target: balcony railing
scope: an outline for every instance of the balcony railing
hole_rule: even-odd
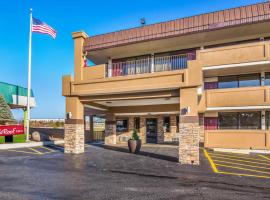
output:
[[[188,60],[192,60],[196,59],[196,55],[194,51],[191,53],[181,54],[177,55],[165,56],[158,56],[153,58],[149,57],[148,58],[129,61],[123,62],[112,63],[111,70],[109,66],[107,68],[107,73],[106,71],[107,77],[123,76],[141,74],[154,72],[169,71],[184,69],[186,69]]]

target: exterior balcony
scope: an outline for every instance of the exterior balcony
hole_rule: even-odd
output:
[[[201,85],[202,81],[200,62],[195,59],[195,53],[187,53],[178,55],[149,58],[123,62],[116,62],[109,66],[106,64],[87,67],[81,67],[81,80],[73,80],[71,76],[63,76],[63,95],[66,96],[74,95],[79,96],[89,96],[126,93],[143,92],[149,92],[169,90],[179,89],[180,87]]]
[[[265,109],[270,108],[270,86],[260,86],[258,87],[251,87],[235,88],[221,89],[205,90],[200,105],[200,111],[219,111],[249,109],[255,109],[253,110],[261,109]]]

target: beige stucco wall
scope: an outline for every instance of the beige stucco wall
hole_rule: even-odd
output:
[[[259,130],[213,130],[209,131],[205,131],[205,147],[218,148],[236,148],[251,149],[249,148],[256,149],[270,149],[270,133],[269,131]]]
[[[248,62],[265,60],[270,58],[270,54],[269,49],[270,42],[265,42],[261,41],[263,42],[250,43],[246,44],[234,45],[223,47],[222,47],[207,49],[199,51],[199,57],[202,63],[203,67],[209,67],[217,65],[232,64]]]

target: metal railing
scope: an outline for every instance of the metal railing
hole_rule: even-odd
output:
[[[155,72],[168,71],[178,70],[187,68],[187,64],[188,60],[194,60],[196,59],[196,55],[195,51],[190,53],[182,54],[166,56],[159,56],[152,58],[150,57],[143,59],[134,60],[123,62],[112,63],[111,69],[107,66],[107,73],[106,71],[107,76],[107,78],[110,73],[112,77],[120,76],[124,76],[140,74]],[[111,70],[109,74],[108,70]]]

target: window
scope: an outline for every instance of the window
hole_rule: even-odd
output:
[[[265,73],[265,85],[270,85],[270,72],[266,72],[268,73]]]
[[[239,129],[261,129],[261,113],[259,112],[247,112],[243,113],[239,113]]]
[[[261,129],[261,113],[259,112],[249,112],[237,113],[231,112],[228,112],[224,113],[219,113],[218,117],[218,121],[219,129],[242,129],[246,130],[253,129]]]
[[[164,117],[163,120],[163,126],[164,132],[170,132],[170,117]]]
[[[134,129],[137,129],[135,130],[140,131],[140,118],[139,117],[135,117],[134,120]]]
[[[128,131],[128,119],[118,119],[120,120],[116,120],[116,131],[119,132],[123,132]]]
[[[177,115],[176,118],[176,133],[179,133],[179,115]]]
[[[239,78],[239,87],[245,87],[256,86],[260,86],[261,84],[260,78],[260,74],[248,74],[244,75],[240,75]]]
[[[219,129],[238,129],[238,113],[233,113],[227,112],[229,113],[219,113],[218,116],[218,123]]]
[[[266,111],[265,114],[266,124],[265,125],[266,129],[268,129],[269,131],[270,127],[270,111]]]
[[[260,86],[261,84],[260,74],[258,73],[254,74],[250,74],[236,75],[219,77],[218,80],[218,88],[230,88],[247,87],[256,86]],[[269,79],[269,83],[270,85],[270,81]]]
[[[237,88],[238,86],[238,77],[236,76],[226,76],[222,77],[219,77],[218,80],[218,88]]]
[[[210,89],[217,89],[218,87],[218,82],[205,82],[204,84],[204,88],[205,90]]]

